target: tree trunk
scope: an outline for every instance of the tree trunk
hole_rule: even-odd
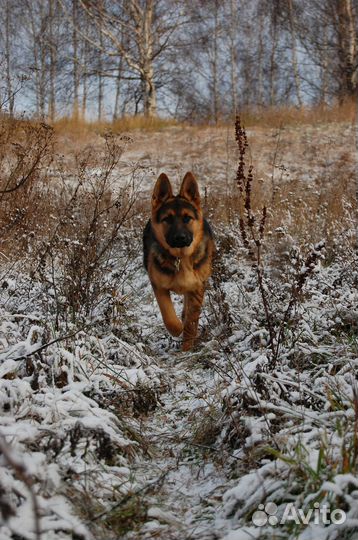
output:
[[[154,82],[154,72],[152,59],[153,53],[153,38],[152,34],[153,14],[153,0],[149,0],[146,5],[143,15],[143,56],[142,61],[143,67],[141,76],[143,96],[143,100],[144,116],[155,116],[157,108],[156,97],[156,90]]]
[[[219,116],[219,106],[218,83],[218,37],[219,33],[218,12],[219,8],[218,4],[218,0],[215,0],[214,13],[214,25],[213,48],[212,73],[213,85],[213,113],[215,124],[216,125],[218,124]]]
[[[328,44],[328,31],[326,23],[323,28],[323,42],[322,51],[320,55],[320,67],[321,75],[320,94],[319,101],[320,105],[325,106],[327,101],[328,89],[328,60],[327,56]]]
[[[26,2],[27,11],[28,11],[32,42],[31,44],[33,57],[32,60],[34,68],[35,92],[36,116],[39,117],[40,115],[40,106],[39,102],[40,88],[39,67],[38,48],[36,37],[35,23],[35,19],[31,2]]]
[[[6,75],[6,85],[7,97],[6,102],[8,103],[9,113],[12,118],[14,111],[14,94],[12,86],[11,67],[11,47],[10,43],[11,33],[11,22],[10,15],[11,11],[10,9],[9,0],[6,0],[5,13],[5,53]]]
[[[81,74],[82,78],[82,94],[81,115],[82,119],[86,118],[87,107],[88,89],[88,81],[86,69],[89,61],[89,44],[87,40],[84,40],[82,59],[82,64],[85,68],[85,71],[82,70]],[[86,13],[84,13],[84,18],[85,32],[88,33],[88,17]]]
[[[99,37],[100,49],[97,53],[98,57],[97,67],[98,77],[98,113],[97,115],[98,121],[101,121],[103,116],[103,56],[102,54],[104,41],[103,38],[102,26],[103,22],[101,16],[100,20]]]
[[[238,30],[237,3],[235,0],[230,0],[230,23],[229,27],[230,41],[230,74],[231,90],[232,112],[234,117],[237,113],[237,66],[236,43],[235,38],[237,34]]]
[[[150,66],[148,69],[144,71],[142,78],[143,98],[143,102],[144,114],[145,116],[152,117],[156,115],[157,106],[156,99],[156,91],[153,79],[153,70]]]
[[[340,64],[340,68],[342,79],[342,83],[340,95],[340,101],[343,101],[345,97],[352,97],[357,93],[357,38],[355,28],[355,17],[352,0],[340,0],[338,4],[338,34],[339,48],[338,53]]]
[[[102,64],[102,56],[100,52],[97,54],[99,55],[98,62],[98,108],[97,117],[98,121],[101,121],[103,117],[103,85]]]
[[[43,4],[41,1],[39,5],[40,15],[40,37],[37,39],[40,51],[40,63],[39,86],[39,112],[41,118],[45,118],[46,89],[46,76],[47,72],[46,65],[46,47],[45,43],[46,27],[46,19],[43,8]]]
[[[54,4],[55,0],[49,0],[49,38],[50,60],[50,86],[49,109],[49,117],[52,122],[55,120],[56,112],[56,89],[55,85],[56,73],[56,46],[54,38],[53,28],[54,20]]]
[[[264,48],[264,43],[263,39],[264,31],[264,14],[263,10],[259,4],[258,22],[259,26],[258,31],[258,40],[259,38],[258,47],[258,51],[257,74],[257,103],[261,108],[264,103],[263,76],[264,67],[263,69]]]
[[[116,79],[116,89],[114,106],[113,111],[113,116],[112,120],[115,121],[119,116],[120,97],[121,83],[121,71],[119,66],[118,71],[118,73]]]
[[[113,114],[113,121],[115,121],[120,115],[120,106],[121,88],[122,72],[123,68],[123,64],[122,57],[120,57],[119,60],[118,64],[118,68],[116,80],[116,87],[115,100]]]
[[[79,115],[79,86],[80,82],[79,73],[79,66],[78,43],[77,27],[78,23],[78,9],[77,0],[72,0],[72,20],[73,26],[72,37],[73,59],[73,103],[72,114],[73,118],[77,120]]]
[[[269,75],[270,97],[270,105],[275,107],[276,103],[276,76],[277,72],[276,57],[276,52],[278,39],[277,24],[277,12],[275,4],[272,6],[271,23],[271,47],[270,62]]]
[[[296,95],[298,107],[302,109],[302,103],[300,83],[300,77],[298,68],[296,46],[296,40],[293,9],[292,0],[288,0],[288,12],[290,29],[291,39],[291,56],[293,72],[294,76],[295,88]]]

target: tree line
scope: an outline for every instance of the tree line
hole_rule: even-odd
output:
[[[149,116],[160,114],[191,120],[211,119],[215,122],[233,115],[239,109],[294,105],[340,103],[357,95],[357,20],[358,0],[188,0],[3,0],[0,4],[0,108],[12,116],[23,109],[52,121],[65,114],[78,118],[115,119],[124,115],[143,114]]]

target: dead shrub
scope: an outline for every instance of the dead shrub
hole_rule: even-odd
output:
[[[248,142],[245,129],[241,123],[240,118],[236,118],[235,132],[239,153],[239,160],[236,178],[238,188],[240,195],[239,220],[239,228],[243,244],[247,251],[255,271],[267,328],[269,335],[269,345],[271,352],[270,367],[274,368],[278,361],[282,344],[294,310],[301,299],[303,288],[308,278],[314,271],[319,260],[323,258],[325,242],[321,241],[315,245],[306,246],[306,253],[302,256],[299,250],[292,254],[289,261],[293,266],[288,287],[285,278],[288,276],[282,276],[281,291],[275,291],[275,285],[267,277],[268,273],[267,266],[267,248],[265,244],[265,236],[268,212],[266,204],[258,211],[252,207],[252,188],[254,181],[253,165],[246,165],[246,154],[248,147]]]
[[[28,250],[29,238],[41,233],[42,228],[48,214],[44,209],[44,200],[42,188],[46,185],[44,173],[51,165],[54,153],[54,140],[52,128],[46,124],[23,121],[18,121],[8,118],[2,118],[0,122],[0,251],[6,257],[16,254],[18,257]]]
[[[355,174],[355,159],[349,147],[343,152],[338,145],[337,132],[327,136],[327,141],[319,147],[319,131],[310,130],[308,134],[310,138],[306,141],[305,132],[290,130],[281,133],[270,131],[258,134],[254,151],[247,147],[245,158],[247,168],[255,161],[255,181],[250,183],[250,204],[253,212],[257,213],[265,206],[267,207],[266,226],[266,246],[270,246],[271,251],[282,248],[283,257],[294,244],[302,247],[309,243],[318,243],[324,236],[328,255],[331,259],[346,251],[351,251],[356,248],[356,236],[354,231],[358,216]],[[240,195],[234,178],[217,190],[213,187],[205,192],[206,213],[213,223],[234,227],[238,225],[238,216],[242,214],[245,202]],[[286,166],[281,145],[285,147],[290,164]],[[275,258],[279,271],[281,266],[277,251]],[[235,151],[230,147],[226,150],[233,155]],[[236,159],[240,160],[238,148]],[[267,152],[263,160],[261,153]]]
[[[106,317],[110,306],[115,310],[119,300],[115,280],[115,250],[122,227],[132,216],[136,193],[134,178],[135,170],[128,182],[120,184],[114,175],[127,138],[108,133],[103,136],[104,143],[99,151],[90,146],[84,149],[78,154],[62,156],[55,152],[56,139],[52,128],[42,123],[3,119],[0,124],[0,234],[0,254],[10,263],[21,260],[24,269],[45,284],[48,292],[48,308],[55,312],[55,325],[57,330],[61,321],[73,323],[94,314],[102,302],[106,309]]]
[[[88,148],[75,157],[75,169],[68,171],[58,168],[57,179],[61,187],[56,194],[54,183],[51,198],[52,219],[48,231],[35,246],[37,263],[32,275],[37,275],[48,286],[56,307],[56,327],[61,320],[73,323],[94,315],[100,303],[109,304],[111,299],[117,299],[117,290],[112,278],[115,273],[115,251],[121,228],[131,217],[136,196],[136,191],[132,179],[122,187],[116,185],[115,169],[122,152],[121,139],[109,133],[105,138],[105,145],[103,155],[95,156],[92,147]]]

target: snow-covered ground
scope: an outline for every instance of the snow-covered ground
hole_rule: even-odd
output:
[[[79,539],[171,539],[226,540],[273,539],[329,540],[354,538],[358,528],[358,393],[357,382],[358,354],[358,261],[351,241],[345,248],[319,262],[307,280],[284,331],[277,361],[273,362],[266,319],[256,274],[239,237],[238,222],[215,223],[219,262],[215,278],[210,283],[201,320],[202,341],[196,351],[180,353],[180,341],[168,338],[141,262],[140,235],[133,229],[124,230],[117,243],[112,273],[109,278],[120,294],[115,310],[108,315],[104,302],[81,324],[58,320],[56,296],[46,282],[30,277],[21,262],[1,264],[0,301],[0,539],[52,540]],[[192,131],[192,138],[169,129],[166,134],[140,135],[131,150],[122,156],[129,174],[133,164],[148,159],[141,174],[144,180],[177,163],[172,175],[179,180],[188,168],[207,179],[210,190],[235,177],[234,154],[223,136],[224,130]],[[308,129],[291,140],[282,133],[287,173],[306,181],[305,176],[323,175],[342,158],[349,126],[334,126],[329,135]],[[276,330],[280,326],[300,258],[311,246],[299,246],[282,261],[275,252],[274,234],[267,243],[266,289]],[[299,155],[304,147],[317,161],[317,171],[299,166]],[[258,161],[258,177],[271,174],[272,158],[262,152]],[[257,132],[253,149],[253,159],[271,133]],[[346,163],[353,168],[353,159],[346,146]],[[334,152],[330,136],[340,143]],[[209,153],[216,168],[213,174]]]

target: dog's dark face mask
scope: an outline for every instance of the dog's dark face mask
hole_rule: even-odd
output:
[[[181,222],[180,218],[175,217],[172,224],[168,223],[169,227],[167,232],[165,235],[166,240],[169,246],[175,248],[181,248],[190,246],[193,240],[193,233],[187,228],[185,223]]]
[[[195,219],[197,219],[197,213],[195,208],[189,203],[178,197],[166,204],[160,211],[158,216],[158,220],[162,225],[164,229],[164,234],[166,241],[171,248],[182,248],[190,246],[193,240],[193,233],[192,226]]]

